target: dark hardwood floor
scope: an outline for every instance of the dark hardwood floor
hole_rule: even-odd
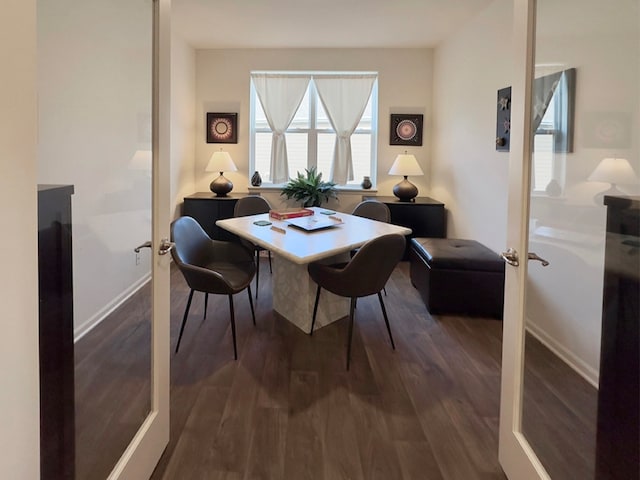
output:
[[[385,300],[397,349],[392,351],[376,296],[358,300],[350,372],[345,370],[347,319],[317,330],[311,338],[271,310],[271,278],[264,258],[256,311],[257,327],[252,325],[246,292],[235,297],[239,360],[234,362],[226,296],[210,296],[207,320],[203,320],[204,295],[196,292],[179,353],[171,359],[171,439],[151,479],[284,479],[288,480],[381,479],[480,480],[505,479],[497,458],[502,321],[450,316],[430,316],[409,280],[407,263],[400,263],[388,283]],[[105,479],[149,409],[149,351],[148,291],[144,289],[76,344],[76,390],[77,479]],[[574,475],[589,471],[589,425],[596,393],[580,383],[579,377],[543,348],[526,340],[535,362],[527,365],[525,430],[555,480],[592,478]],[[172,349],[175,344],[189,290],[178,269],[171,266],[171,327]],[[581,429],[571,434],[567,412],[584,420]],[[556,444],[544,441],[549,432],[560,432]],[[549,371],[553,372],[553,382],[544,382]],[[532,430],[539,423],[544,429]]]

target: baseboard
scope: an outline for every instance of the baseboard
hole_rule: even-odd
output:
[[[560,344],[543,330],[528,321],[526,330],[539,341],[561,359],[597,390],[599,386],[599,372],[588,365],[581,359]]]
[[[151,279],[151,273],[149,272],[116,297],[92,317],[74,329],[74,343],[78,342],[81,338],[87,334],[140,289]]]

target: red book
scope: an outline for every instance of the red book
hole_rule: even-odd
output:
[[[291,218],[295,218],[314,215],[314,211],[309,209],[303,208],[290,208],[292,209],[270,210],[269,213],[269,217],[279,220],[283,220]]]

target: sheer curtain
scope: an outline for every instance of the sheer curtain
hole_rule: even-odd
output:
[[[318,94],[333,128],[336,133],[336,140],[334,150],[334,155],[330,175],[330,180],[338,184],[346,184],[348,180],[353,180],[353,169],[351,145],[351,136],[359,123],[367,104],[375,81],[377,77],[375,74],[362,74],[362,75],[314,77],[314,82],[317,88]]]
[[[310,79],[310,75],[299,75],[256,73],[252,73],[251,77],[269,125],[273,133],[270,168],[270,178],[273,183],[283,183],[289,179],[288,161],[285,134],[298,109],[307,89]]]

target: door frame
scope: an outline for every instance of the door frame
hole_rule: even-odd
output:
[[[170,13],[171,0],[153,0],[153,29],[152,148],[152,306],[151,351],[151,411],[115,466],[108,480],[137,480],[150,477],[169,441],[169,419],[170,397],[169,393],[170,351],[170,256],[159,252],[159,247],[163,239],[169,239],[170,209],[170,55],[171,46]]]
[[[523,387],[526,290],[528,244],[528,224],[530,197],[532,126],[531,103],[535,52],[536,0],[514,0],[513,33],[513,69],[511,127],[511,140],[509,160],[507,234],[507,247],[516,248],[521,260],[519,266],[506,265],[501,387],[499,441],[499,461],[508,478],[522,480],[550,479],[544,468],[521,431]]]

